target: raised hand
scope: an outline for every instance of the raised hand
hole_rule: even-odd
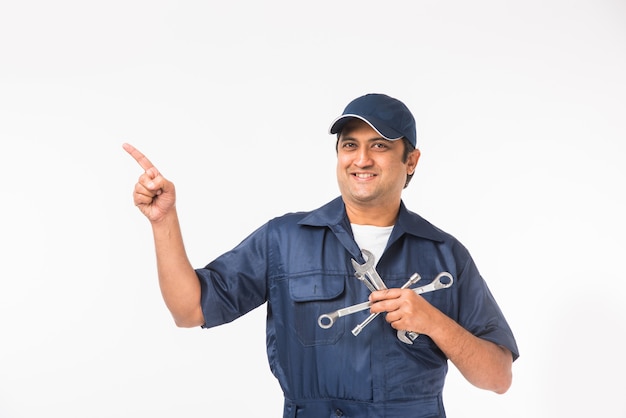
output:
[[[134,203],[145,216],[152,222],[160,222],[175,205],[175,188],[173,183],[164,178],[144,154],[128,143],[124,143],[123,147],[137,162],[145,172],[140,176],[138,181],[135,186],[133,194]]]

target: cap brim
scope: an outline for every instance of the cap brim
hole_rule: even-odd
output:
[[[373,129],[382,137],[387,140],[394,141],[402,138],[403,135],[390,128],[380,120],[373,120],[375,118],[369,118],[373,121],[371,121],[359,115],[353,114],[345,114],[334,120],[329,129],[329,134],[335,134],[341,131],[347,122],[351,119],[356,118],[361,120],[368,124]]]

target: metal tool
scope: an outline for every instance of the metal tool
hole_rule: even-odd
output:
[[[373,313],[368,316],[364,321],[359,324],[352,330],[352,335],[357,336],[363,329],[366,326],[378,316],[379,312],[377,313]],[[405,289],[411,286],[419,281],[421,277],[418,273],[414,273],[409,279],[400,289]]]
[[[355,276],[366,285],[371,292],[378,290],[388,289],[387,287],[375,269],[376,260],[374,254],[365,249],[361,249],[362,253],[367,262],[360,264],[352,258],[352,264],[355,271]],[[325,314],[318,316],[318,324],[321,328],[326,329],[330,328],[338,318],[371,308],[371,302],[367,301],[354,305],[350,306]],[[451,274],[447,272],[441,272],[430,284],[412,289],[417,295],[450,287],[453,282],[453,278]],[[407,344],[413,344],[413,341],[420,335],[412,331],[397,330],[397,338],[401,341]],[[353,335],[357,336],[363,329],[367,325],[374,320],[379,313],[372,313],[352,330]],[[409,279],[400,289],[405,289],[418,282],[422,278],[415,272]],[[443,282],[441,278],[446,278]]]
[[[325,314],[320,315],[318,319],[318,324],[321,328],[326,329],[331,328],[339,317],[345,316],[371,308],[371,302],[367,301],[354,305],[350,306]],[[430,284],[415,288],[411,290],[417,294],[422,294],[450,287],[453,283],[453,278],[451,274],[447,272],[441,272]],[[397,333],[398,338],[407,344],[411,344],[419,334],[409,331],[399,330]],[[379,313],[373,313],[352,330],[353,335],[358,335],[364,327],[368,325]],[[418,273],[414,273],[409,279],[400,289],[405,289],[418,282],[421,278]]]
[[[321,328],[326,329],[332,327],[337,318],[349,315],[358,312],[365,310],[371,307],[371,302],[367,301],[354,305],[350,306],[325,314],[320,315],[318,319],[318,324]],[[419,281],[422,278],[415,272],[411,277],[405,284],[402,288],[405,288]],[[372,314],[370,316],[374,316],[378,314]]]
[[[341,317],[365,310],[370,308],[371,302],[367,301],[362,303],[343,308],[329,313],[320,315],[318,319],[318,324],[322,329],[327,329],[333,326],[336,319]]]
[[[429,284],[424,286],[413,289],[412,290],[419,295],[420,294],[434,291],[450,287],[453,283],[453,278],[451,274],[447,272],[442,272]],[[401,341],[407,344],[413,344],[413,341],[420,335],[412,331],[398,330],[397,333],[397,338]],[[443,281],[441,279],[443,278],[447,278]]]
[[[365,249],[362,249],[362,253],[366,259],[366,263],[362,265],[352,258],[352,264],[355,271],[355,276],[360,280],[364,282],[370,291],[387,289],[387,287],[375,269],[375,256],[369,251]]]

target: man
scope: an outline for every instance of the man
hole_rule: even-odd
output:
[[[457,240],[406,209],[400,195],[412,177],[420,157],[414,117],[401,101],[382,94],[369,94],[353,100],[331,127],[330,134],[337,134],[337,177],[341,196],[312,212],[288,214],[268,222],[230,251],[196,271],[186,256],[176,211],[174,185],[163,177],[144,155],[127,143],[123,146],[145,170],[134,189],[134,203],[151,222],[156,249],[159,281],[165,302],[179,327],[211,327],[227,323],[267,302],[267,352],[271,370],[278,379],[285,396],[284,417],[446,417],[441,397],[449,359],[473,385],[499,393],[507,392],[512,380],[512,361],[519,356],[512,332],[466,249]],[[450,273],[452,286],[421,295],[402,286],[416,272],[428,282],[443,272]],[[370,311],[335,320],[332,326],[319,326],[319,316],[370,299]],[[371,261],[362,254],[369,254],[385,286],[379,288],[354,277],[356,265]],[[364,320],[370,313],[381,313],[355,336],[348,328]]]

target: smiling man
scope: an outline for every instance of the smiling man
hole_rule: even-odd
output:
[[[176,210],[174,185],[159,173],[145,156],[127,143],[124,147],[145,171],[134,188],[134,203],[151,222],[156,250],[159,281],[165,302],[178,326],[207,328],[230,322],[267,302],[267,353],[271,369],[285,394],[284,417],[314,418],[335,416],[354,417],[446,417],[441,394],[450,360],[473,386],[503,394],[512,383],[512,362],[519,356],[515,339],[501,311],[465,247],[454,238],[407,209],[400,196],[412,178],[420,156],[414,117],[401,101],[382,94],[367,94],[352,101],[332,124],[329,132],[337,135],[337,178],[341,196],[314,211],[287,214],[267,222],[233,249],[201,268],[194,269],[187,260]],[[453,278],[449,286],[426,294],[403,287],[416,272],[429,282],[444,273]],[[317,323],[320,315],[369,300],[371,310],[338,319],[328,327]],[[355,263],[374,266],[385,286],[355,279]],[[357,333],[349,328],[370,316],[371,322]]]
[[[420,155],[419,150],[413,148],[410,152],[406,152],[407,147],[412,147],[410,143],[403,141],[392,141],[384,137],[363,120],[351,117],[345,124],[335,123],[331,131],[339,130],[340,134],[337,146],[337,179],[349,219],[353,223],[380,226],[390,226],[394,223],[400,204],[402,190],[407,184],[407,177],[413,174]]]

